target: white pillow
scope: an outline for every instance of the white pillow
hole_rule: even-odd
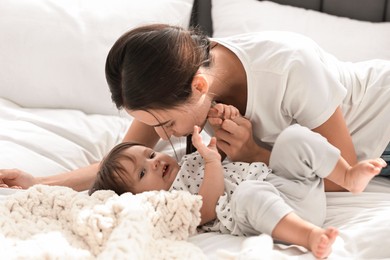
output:
[[[122,141],[125,134],[131,122],[131,118],[123,116],[115,116],[94,114],[88,115],[78,110],[62,109],[41,109],[22,108],[13,103],[0,98],[0,169],[18,168],[37,176],[46,176],[77,169],[101,160],[110,150],[113,146]],[[171,138],[179,159],[185,154],[185,137],[180,138]],[[160,141],[155,149],[174,156],[174,152],[168,141]],[[202,135],[205,141],[210,140],[203,133]],[[0,195],[3,194],[0,188]]]
[[[269,30],[278,30],[291,31],[303,34],[315,40],[321,47],[341,60],[348,61],[359,61],[378,58],[390,60],[390,22],[376,23],[353,20],[348,18],[344,18],[296,7],[278,4],[273,2],[252,0],[212,0],[212,13],[214,37],[222,37],[242,33]]]
[[[111,101],[111,96],[105,79],[104,70],[106,55],[117,38],[129,29],[139,25],[155,22],[169,23],[188,27],[189,23],[193,0],[40,0],[0,0],[0,96],[26,107],[59,108],[79,109],[87,113],[112,114],[118,113],[115,106]]]

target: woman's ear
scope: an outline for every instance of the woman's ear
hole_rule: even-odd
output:
[[[203,74],[197,73],[194,77],[191,84],[192,90],[193,93],[197,93],[203,95],[201,94],[205,94],[208,92],[209,86],[207,80]]]

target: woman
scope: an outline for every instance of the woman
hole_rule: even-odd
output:
[[[317,46],[313,41],[297,34],[285,32],[265,32],[234,36],[223,39],[210,39],[199,33],[174,26],[155,24],[136,28],[124,34],[112,47],[106,62],[106,76],[113,100],[118,108],[123,108],[135,119],[124,139],[153,147],[160,138],[167,139],[171,136],[185,136],[191,133],[194,125],[204,126],[207,118],[214,128],[219,128],[215,133],[218,148],[232,160],[249,162],[260,161],[268,164],[271,148],[278,134],[291,124],[298,123],[326,137],[330,143],[339,148],[343,157],[352,165],[359,160],[381,156],[390,141],[390,126],[389,122],[390,104],[390,62],[378,60],[353,64],[340,62]],[[64,185],[80,190],[89,189],[97,172],[98,163],[72,172],[48,177],[35,178],[18,170],[0,170],[0,178],[5,186],[19,186],[26,188],[36,183]],[[219,119],[217,109],[210,109],[214,103],[223,103],[235,106],[248,120],[241,117],[231,120]],[[326,191],[342,190],[337,184],[326,182]]]

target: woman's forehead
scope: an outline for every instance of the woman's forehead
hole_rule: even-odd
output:
[[[136,111],[128,111],[129,115],[133,117],[139,121],[148,125],[153,125],[158,124],[158,119],[150,113],[146,111],[138,110],[134,110]]]
[[[170,121],[174,119],[180,112],[181,115],[184,111],[177,109],[172,109],[170,110],[150,110],[146,111],[142,110],[125,110],[127,111],[129,115],[142,122],[148,125],[156,127],[165,124]]]

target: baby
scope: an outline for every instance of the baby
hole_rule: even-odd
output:
[[[316,258],[325,258],[330,254],[332,246],[339,232],[335,227],[322,228],[326,212],[326,200],[323,182],[325,177],[354,193],[362,192],[370,181],[386,164],[382,159],[376,159],[363,161],[351,167],[340,155],[339,150],[328,143],[325,138],[300,125],[293,125],[282,132],[276,141],[271,154],[270,163],[271,171],[264,163],[228,162],[228,159],[222,162],[216,146],[216,139],[212,137],[208,147],[203,143],[199,132],[201,128],[194,126],[192,141],[198,152],[184,156],[179,163],[167,154],[157,152],[142,145],[125,142],[114,147],[101,163],[95,182],[89,192],[91,195],[95,190],[107,189],[114,190],[118,195],[127,192],[138,193],[154,190],[185,190],[202,196],[201,219],[201,227],[206,230],[248,236],[263,233],[270,234],[276,241],[303,246],[311,251]]]

